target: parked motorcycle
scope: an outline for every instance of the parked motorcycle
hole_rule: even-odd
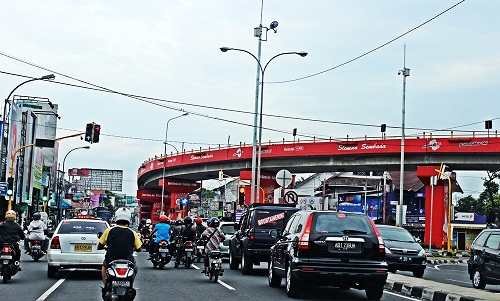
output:
[[[166,240],[163,240],[159,242],[158,249],[153,255],[151,259],[154,268],[159,267],[157,268],[163,269],[165,265],[169,263],[172,257],[170,254],[169,250],[169,246]]]
[[[19,262],[17,261],[14,262],[15,249],[13,245],[6,243],[4,243],[1,250],[0,261],[0,275],[2,275],[4,284],[8,282],[18,271],[19,266]]]
[[[134,277],[135,275],[133,262],[126,260],[115,260],[109,263],[109,267],[106,271],[106,283],[105,292],[103,295],[103,300],[108,301],[133,301],[136,295],[136,291],[133,287]]]
[[[222,256],[220,251],[212,251],[209,255],[209,263],[208,268],[205,272],[206,276],[208,276],[210,280],[213,280],[214,282],[218,282],[219,275],[220,276],[222,276],[224,271],[222,267]]]
[[[42,249],[42,244],[45,242],[38,240],[34,240],[30,241],[30,254],[31,256],[35,262],[45,255],[45,251],[44,253]]]
[[[185,241],[183,245],[183,253],[181,259],[183,262],[186,268],[190,268],[192,263],[194,262],[195,248],[196,247],[194,243],[191,241]]]

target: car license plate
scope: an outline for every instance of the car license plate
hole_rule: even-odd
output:
[[[2,255],[1,254],[0,259],[12,259],[12,255]]]
[[[399,257],[400,261],[407,262],[411,262],[412,260],[412,258],[410,257],[400,257],[400,259]]]
[[[113,280],[112,282],[112,286],[115,287],[128,287],[130,285],[129,281],[123,280],[125,281]]]
[[[74,245],[74,251],[77,252],[91,252],[92,250],[92,245],[79,244],[75,244],[77,245]]]
[[[356,250],[356,243],[350,242],[335,242],[334,245],[334,249],[337,250],[344,251],[342,250],[348,251],[352,251]]]

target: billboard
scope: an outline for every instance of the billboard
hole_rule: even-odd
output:
[[[95,190],[122,191],[123,170],[116,170],[94,169],[79,169],[75,170],[74,168],[70,170],[70,176],[75,174],[81,177],[73,182],[76,187],[78,191]]]

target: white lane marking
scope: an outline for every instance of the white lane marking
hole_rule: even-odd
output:
[[[218,283],[230,290],[237,290],[224,282],[220,280],[218,280]]]
[[[67,273],[66,276],[61,279],[60,279],[50,288],[39,297],[36,301],[43,301],[53,292],[63,283],[71,272],[75,270],[75,268],[71,268],[73,269],[70,269],[70,273]]]
[[[218,280],[218,283],[230,290],[236,290],[236,289],[224,282],[220,280]],[[197,266],[193,264],[192,263],[192,267],[198,270],[202,269]]]
[[[384,291],[384,294],[389,294],[403,298],[411,300],[422,300],[417,298],[416,298],[408,296],[407,296],[400,294],[388,291]]]

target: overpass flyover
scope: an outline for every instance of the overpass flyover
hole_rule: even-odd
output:
[[[395,171],[400,169],[401,138],[377,139],[362,138],[358,139],[349,138],[343,140],[335,139],[321,140],[317,139],[293,142],[289,141],[271,142],[262,145],[261,171],[273,174],[282,169],[286,169],[293,173],[306,173],[348,171]],[[163,178],[190,182],[218,178],[219,170],[223,170],[225,174],[236,177],[240,176],[240,171],[251,171],[252,145],[241,144],[234,146],[203,149],[173,153],[147,160],[138,168],[137,189],[160,190]],[[405,171],[416,171],[417,166],[440,165],[442,161],[452,170],[500,170],[500,137],[495,133],[491,135],[449,136],[440,136],[426,135],[405,138]]]

